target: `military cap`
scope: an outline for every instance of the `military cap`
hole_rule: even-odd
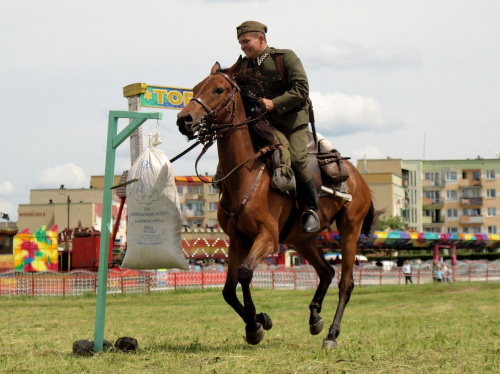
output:
[[[245,21],[240,25],[236,27],[237,31],[237,38],[238,38],[243,34],[249,32],[260,32],[265,34],[267,31],[267,26],[259,22],[255,21]]]

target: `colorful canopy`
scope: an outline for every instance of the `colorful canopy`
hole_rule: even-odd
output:
[[[458,248],[489,248],[493,249],[500,248],[500,235],[496,234],[468,234],[446,233],[416,232],[394,231],[377,231],[368,237],[361,236],[358,241],[358,247],[364,249],[428,249],[432,248],[436,245],[455,246]],[[338,231],[330,233],[326,231],[318,235],[318,246],[325,248],[340,248],[340,239]]]

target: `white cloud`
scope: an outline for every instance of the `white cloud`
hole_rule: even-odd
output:
[[[13,191],[13,186],[11,182],[6,181],[1,183],[0,184],[0,195],[6,195]]]
[[[355,149],[350,152],[350,155],[352,159],[352,163],[356,165],[357,161],[364,159],[364,158],[369,159],[384,159],[387,157],[387,153],[377,146],[367,145],[366,147],[360,148]]]
[[[11,203],[7,201],[4,201],[0,200],[0,212],[8,214],[10,219],[14,221],[17,220],[17,207],[16,207]]]
[[[381,69],[420,65],[421,61],[419,54],[414,50],[407,48],[399,48],[395,47],[389,48],[376,47],[368,48],[358,44],[344,41],[335,40],[319,46],[315,54],[314,58],[310,59],[312,65],[336,69],[343,68],[352,68],[367,67]]]
[[[326,133],[332,135],[344,135],[357,132],[370,130],[385,129],[397,125],[397,121],[391,120],[388,116],[384,115],[377,101],[372,98],[368,98],[356,95],[352,96],[337,92],[324,94],[313,90],[310,94],[313,105],[315,116],[315,121],[324,129],[328,129]]]
[[[57,165],[53,167],[49,167],[42,170],[38,174],[37,184],[38,184],[44,187],[57,188],[62,184],[63,184],[68,188],[88,187],[89,183],[89,179],[82,168],[70,162],[62,165]]]

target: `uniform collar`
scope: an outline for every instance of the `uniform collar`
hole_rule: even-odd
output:
[[[270,48],[267,44],[266,47],[262,52],[254,61],[258,66],[260,66],[267,56],[268,56],[270,52]]]

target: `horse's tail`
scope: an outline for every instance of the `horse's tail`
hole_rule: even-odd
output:
[[[371,234],[375,227],[377,220],[377,218],[384,212],[382,211],[376,211],[373,204],[373,200],[370,203],[370,208],[368,212],[363,221],[361,232],[363,235],[367,236],[371,235]]]

